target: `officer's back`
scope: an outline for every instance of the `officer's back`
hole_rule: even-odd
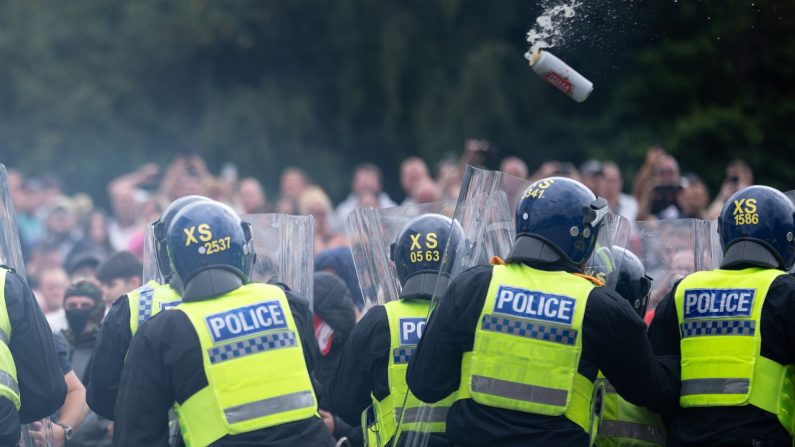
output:
[[[675,445],[698,446],[787,446],[792,444],[793,408],[792,366],[795,361],[795,278],[785,273],[795,262],[793,206],[785,196],[772,188],[752,186],[737,193],[727,201],[720,218],[719,231],[725,256],[720,269],[709,272],[698,272],[683,279],[659,305],[649,333],[656,353],[681,357],[681,378],[680,407],[669,431]]]
[[[317,400],[307,368],[312,353],[302,348],[305,330],[297,325],[309,323],[307,303],[290,297],[280,287],[262,284],[245,284],[254,256],[249,230],[230,209],[219,204],[202,202],[189,206],[178,214],[169,229],[169,254],[176,273],[184,285],[183,303],[173,311],[160,313],[142,325],[133,339],[125,366],[115,413],[117,423],[114,434],[115,445],[166,445],[168,436],[168,410],[174,403],[185,443],[190,446],[215,445],[271,445],[276,446],[333,445],[333,441],[317,413]]]
[[[645,326],[626,301],[613,292],[599,286],[599,280],[583,276],[583,266],[593,250],[607,206],[582,185],[567,179],[554,178],[541,180],[528,187],[516,213],[517,238],[505,265],[474,267],[455,278],[432,315],[408,370],[407,381],[412,392],[423,401],[435,402],[461,386],[458,393],[464,397],[453,405],[447,417],[447,437],[457,446],[521,446],[532,445],[559,446],[588,446],[595,419],[591,418],[598,400],[594,398],[594,382],[600,369],[622,395],[637,405],[658,406],[674,394],[672,375],[655,360],[645,333]]]

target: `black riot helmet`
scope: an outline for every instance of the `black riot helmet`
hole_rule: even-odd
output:
[[[616,283],[616,291],[631,304],[633,308],[642,319],[645,316],[650,294],[652,282],[652,278],[646,274],[645,267],[642,262],[635,254],[628,250],[613,246],[613,255],[615,259],[621,259],[618,270],[611,273],[613,275],[618,275]]]
[[[455,247],[463,240],[463,231],[458,223],[453,224],[451,218],[438,214],[424,214],[410,220],[404,227],[391,246],[391,258],[395,265],[399,281],[402,287],[400,298],[431,298],[436,290],[443,259],[447,250],[448,263],[452,260],[451,256],[455,256],[456,249],[446,250],[448,246]]]
[[[189,195],[174,200],[163,212],[158,220],[153,223],[154,243],[158,267],[166,282],[173,276],[167,249],[166,244],[166,231],[172,220],[177,213],[190,204],[202,201],[211,201],[207,197],[196,195]]]

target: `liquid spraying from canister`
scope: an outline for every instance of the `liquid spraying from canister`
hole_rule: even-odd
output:
[[[593,84],[587,79],[556,56],[544,49],[563,44],[572,19],[576,16],[576,9],[583,3],[579,0],[571,0],[567,3],[546,6],[534,25],[527,33],[527,41],[530,45],[529,51],[525,55],[534,71],[541,77],[576,101],[584,102],[593,90]]]

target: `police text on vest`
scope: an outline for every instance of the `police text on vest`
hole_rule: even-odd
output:
[[[399,318],[399,340],[400,346],[416,346],[422,336],[422,333],[426,323],[426,318]]]
[[[723,317],[744,316],[750,316],[752,312],[756,289],[722,289],[685,289],[684,294],[684,306],[683,313],[685,319],[714,317],[719,318]]]
[[[218,342],[251,335],[257,333],[286,328],[287,324],[284,312],[279,301],[273,300],[231,310],[211,315],[205,319],[214,342]]]
[[[499,286],[493,312],[501,314],[568,325],[572,324],[576,300],[571,297],[505,286]]]

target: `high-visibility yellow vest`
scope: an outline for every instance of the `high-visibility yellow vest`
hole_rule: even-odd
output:
[[[761,312],[769,289],[774,280],[785,273],[776,269],[751,268],[742,270],[720,270],[697,272],[683,279],[676,291],[675,298],[681,338],[681,379],[680,406],[686,407],[741,406],[750,404],[776,415],[790,434],[795,433],[795,408],[793,379],[795,375],[795,365],[783,365],[761,356]]]
[[[602,418],[596,441],[597,447],[664,447],[666,443],[666,431],[661,419],[658,415],[646,408],[637,406],[624,400],[609,383],[600,373],[600,380],[604,380],[606,385],[604,399]]]
[[[153,316],[161,311],[174,308],[181,303],[181,297],[169,284],[160,284],[152,280],[135,290],[127,294],[130,311],[130,327],[132,335],[135,335],[139,326]]]
[[[582,351],[582,323],[589,294],[595,286],[588,279],[564,272],[550,272],[535,269],[520,263],[495,266],[475,336],[473,351],[465,354],[462,364],[462,387],[459,398],[470,398],[482,405],[552,416],[564,416],[579,426],[594,439],[599,421],[596,394],[601,391],[592,381],[577,372]]]
[[[7,271],[5,268],[0,268],[0,396],[7,399],[12,402],[18,411],[21,405],[20,394],[18,386],[16,368],[14,360],[9,347],[12,334],[10,320],[6,306],[5,293],[5,283]]]
[[[184,440],[188,447],[206,446],[224,436],[244,433],[318,416],[316,399],[305,361],[299,334],[286,297],[282,288],[253,282],[214,299],[182,303],[176,309],[185,313],[191,321],[201,343],[203,363],[208,385],[175,408]]]
[[[455,393],[432,405],[425,404],[410,393],[406,380],[408,364],[422,335],[431,302],[419,299],[394,301],[385,304],[390,333],[390,348],[387,375],[390,394],[380,401],[371,394],[376,422],[376,427],[365,427],[370,446],[378,445],[385,446],[396,434],[399,422],[404,431],[419,431],[444,434],[447,410],[455,400]]]

